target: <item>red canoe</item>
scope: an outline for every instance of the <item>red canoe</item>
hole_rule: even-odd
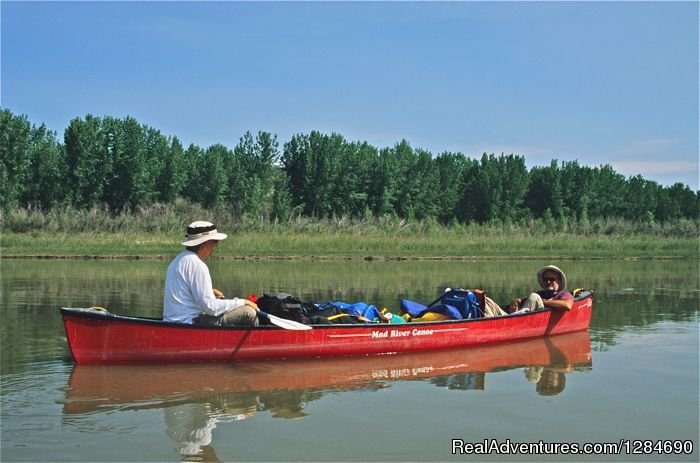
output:
[[[168,363],[213,361],[226,362],[270,359],[332,357],[383,354],[452,348],[526,339],[586,330],[590,321],[593,304],[591,291],[580,291],[571,311],[547,309],[540,311],[490,318],[392,324],[315,325],[309,330],[287,330],[274,326],[244,327],[206,327],[167,322],[158,319],[123,316],[87,309],[61,309],[69,347],[74,361],[78,364]]]

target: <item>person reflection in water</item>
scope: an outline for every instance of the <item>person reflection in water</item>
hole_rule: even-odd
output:
[[[259,404],[258,396],[254,394],[239,394],[233,399],[225,397],[216,397],[210,402],[195,402],[176,405],[165,409],[166,434],[179,445],[177,450],[183,461],[221,462],[212,446],[212,434],[218,423],[244,420],[252,416],[257,412]]]
[[[179,444],[178,451],[185,461],[192,461],[191,457],[204,457],[206,452],[207,458],[199,461],[220,461],[210,446],[212,439],[212,432],[218,421],[215,417],[211,416],[208,404],[194,403],[189,403],[166,408],[165,413],[166,432],[171,439]]]
[[[566,382],[566,374],[574,371],[575,369],[573,365],[569,363],[567,357],[554,343],[551,338],[546,338],[545,341],[550,357],[551,364],[546,366],[528,366],[523,370],[528,381],[536,383],[536,391],[539,395],[546,396],[551,396],[561,394],[565,388]]]
[[[212,445],[213,432],[218,424],[240,421],[251,417],[261,410],[270,412],[272,418],[299,419],[309,415],[303,411],[305,404],[322,396],[321,392],[295,391],[282,391],[264,393],[253,392],[221,394],[210,398],[203,402],[182,403],[165,409],[166,434],[179,446],[177,450],[183,461],[212,462],[221,462]]]
[[[566,383],[566,377],[563,372],[552,369],[545,369],[542,373],[542,375],[536,386],[536,392],[541,395],[545,396],[558,395],[564,390]]]
[[[561,394],[565,388],[566,382],[565,373],[572,371],[571,367],[552,367],[533,366],[526,367],[524,372],[528,381],[537,383],[535,389],[538,394],[544,396],[551,396]]]

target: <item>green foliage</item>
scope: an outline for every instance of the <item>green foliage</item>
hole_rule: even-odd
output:
[[[129,117],[124,120],[105,118],[102,127],[102,134],[106,142],[106,150],[104,154],[111,166],[111,172],[106,174],[105,188],[101,199],[106,203],[111,210],[118,213],[125,209],[130,210],[142,203],[146,197],[148,184],[148,168],[146,159],[144,133],[135,119]]]
[[[203,203],[203,191],[199,183],[205,174],[204,170],[204,160],[203,162],[204,153],[202,149],[192,143],[184,153],[184,176],[186,180],[183,185],[182,192],[183,197],[195,203]]]
[[[697,223],[700,218],[700,194],[680,183],[667,188],[638,176],[626,179],[608,165],[597,167],[580,166],[577,161],[535,166],[528,172],[523,155],[484,153],[480,159],[467,158],[464,154],[444,152],[436,157],[426,150],[412,147],[406,139],[381,150],[364,142],[350,142],[338,133],[295,134],[281,149],[276,136],[267,132],[246,132],[232,150],[218,143],[204,149],[192,144],[185,150],[177,137],[168,137],[130,117],[122,119],[89,115],[71,120],[61,143],[45,126],[33,127],[27,119],[3,108],[0,112],[0,206],[5,212],[19,208],[49,211],[71,205],[80,210],[106,210],[117,217],[156,204],[175,204],[180,198],[213,211],[223,210],[240,220],[252,219],[260,223],[279,222],[302,218],[329,219],[338,217],[393,225],[403,230],[416,227],[432,231],[437,224],[459,226],[475,224],[516,229],[543,228],[549,230],[593,234],[626,233],[634,222],[649,233],[656,233],[668,224]]]
[[[72,120],[65,132],[64,139],[66,152],[68,197],[71,202],[81,208],[92,208],[103,203],[104,188],[108,180],[108,175],[112,170],[112,157],[108,155],[108,144],[113,141],[105,138],[101,129],[102,123],[101,119],[88,114],[84,120],[77,118]]]
[[[226,167],[230,162],[233,156],[230,150],[221,144],[217,144],[211,146],[205,151],[200,164],[200,170],[193,179],[195,184],[201,191],[201,204],[208,208],[213,208],[223,204],[229,189],[227,182],[228,176],[226,171]]]
[[[275,169],[273,177],[273,189],[271,201],[271,211],[270,218],[276,222],[282,222],[286,221],[290,218],[292,199],[289,190],[288,180],[287,177],[281,169]]]
[[[183,190],[186,180],[186,174],[185,155],[183,147],[181,143],[177,137],[173,137],[170,141],[168,148],[162,154],[162,168],[155,180],[155,186],[158,197],[158,201],[168,203],[176,200]]]
[[[562,188],[562,171],[559,169],[557,160],[552,160],[550,166],[544,167],[535,167],[531,170],[530,175],[531,184],[525,199],[525,204],[535,217],[543,217],[547,209],[553,217],[560,217],[565,214],[564,207],[564,198]]]
[[[16,117],[8,110],[4,109],[0,113],[0,207],[4,210],[16,207],[23,192],[23,188],[29,175],[30,162],[31,128],[26,116]]]
[[[437,196],[436,201],[438,208],[437,217],[440,222],[445,223],[456,220],[458,215],[459,202],[463,194],[464,185],[462,179],[468,162],[464,155],[460,153],[455,153],[445,152],[435,157],[435,164],[437,172],[437,182],[434,186]]]
[[[285,143],[282,159],[282,165],[288,179],[289,189],[292,204],[294,204],[296,209],[305,214],[311,214],[311,205],[307,206],[307,202],[311,204],[311,191],[313,183],[313,177],[312,164],[310,158],[309,136],[299,134],[293,136],[289,142]]]
[[[267,132],[259,132],[254,140],[250,132],[246,132],[235,148],[227,166],[227,170],[230,188],[228,196],[228,202],[234,211],[241,215],[245,214],[254,217],[269,218],[272,213],[276,179],[278,169],[276,165],[279,159],[279,145],[275,136]]]
[[[62,203],[65,199],[67,192],[64,181],[66,174],[65,152],[61,144],[57,142],[55,133],[49,131],[43,125],[37,128],[32,128],[30,136],[29,151],[31,153],[29,167],[27,173],[25,188],[20,199],[20,203],[44,210],[48,210]]]
[[[104,208],[85,209],[68,206],[56,207],[47,212],[31,209],[13,209],[4,216],[4,231],[0,250],[3,256],[162,256],[176,254],[185,226],[195,218],[206,218],[217,224],[219,229],[236,237],[222,242],[217,253],[217,257],[274,256],[293,256],[431,258],[463,258],[472,256],[533,258],[538,257],[598,258],[609,257],[697,257],[699,224],[684,220],[673,223],[656,224],[651,229],[647,224],[622,220],[595,220],[592,225],[599,232],[593,233],[580,228],[580,223],[572,220],[559,221],[550,215],[545,219],[526,221],[519,225],[498,223],[441,225],[433,218],[413,222],[391,214],[378,218],[371,216],[356,219],[343,216],[319,219],[296,216],[264,222],[256,218],[238,217],[224,207],[206,208],[199,204],[177,200],[169,204],[155,204],[116,214]]]

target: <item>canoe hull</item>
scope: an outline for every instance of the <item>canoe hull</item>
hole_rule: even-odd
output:
[[[442,349],[526,339],[585,330],[589,325],[593,303],[592,295],[576,301],[572,311],[547,310],[510,316],[472,320],[455,320],[425,323],[354,325],[320,325],[304,331],[286,330],[274,326],[246,327],[205,327],[165,322],[159,320],[97,313],[82,309],[61,309],[70,351],[76,364],[178,363],[185,362],[230,362],[268,359],[355,356]]]

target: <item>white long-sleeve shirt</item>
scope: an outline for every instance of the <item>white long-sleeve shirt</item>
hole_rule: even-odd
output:
[[[192,323],[193,319],[202,313],[217,316],[245,305],[245,300],[237,298],[229,299],[217,299],[214,295],[210,274],[207,265],[193,252],[185,250],[176,256],[167,268],[164,292],[163,321]]]

